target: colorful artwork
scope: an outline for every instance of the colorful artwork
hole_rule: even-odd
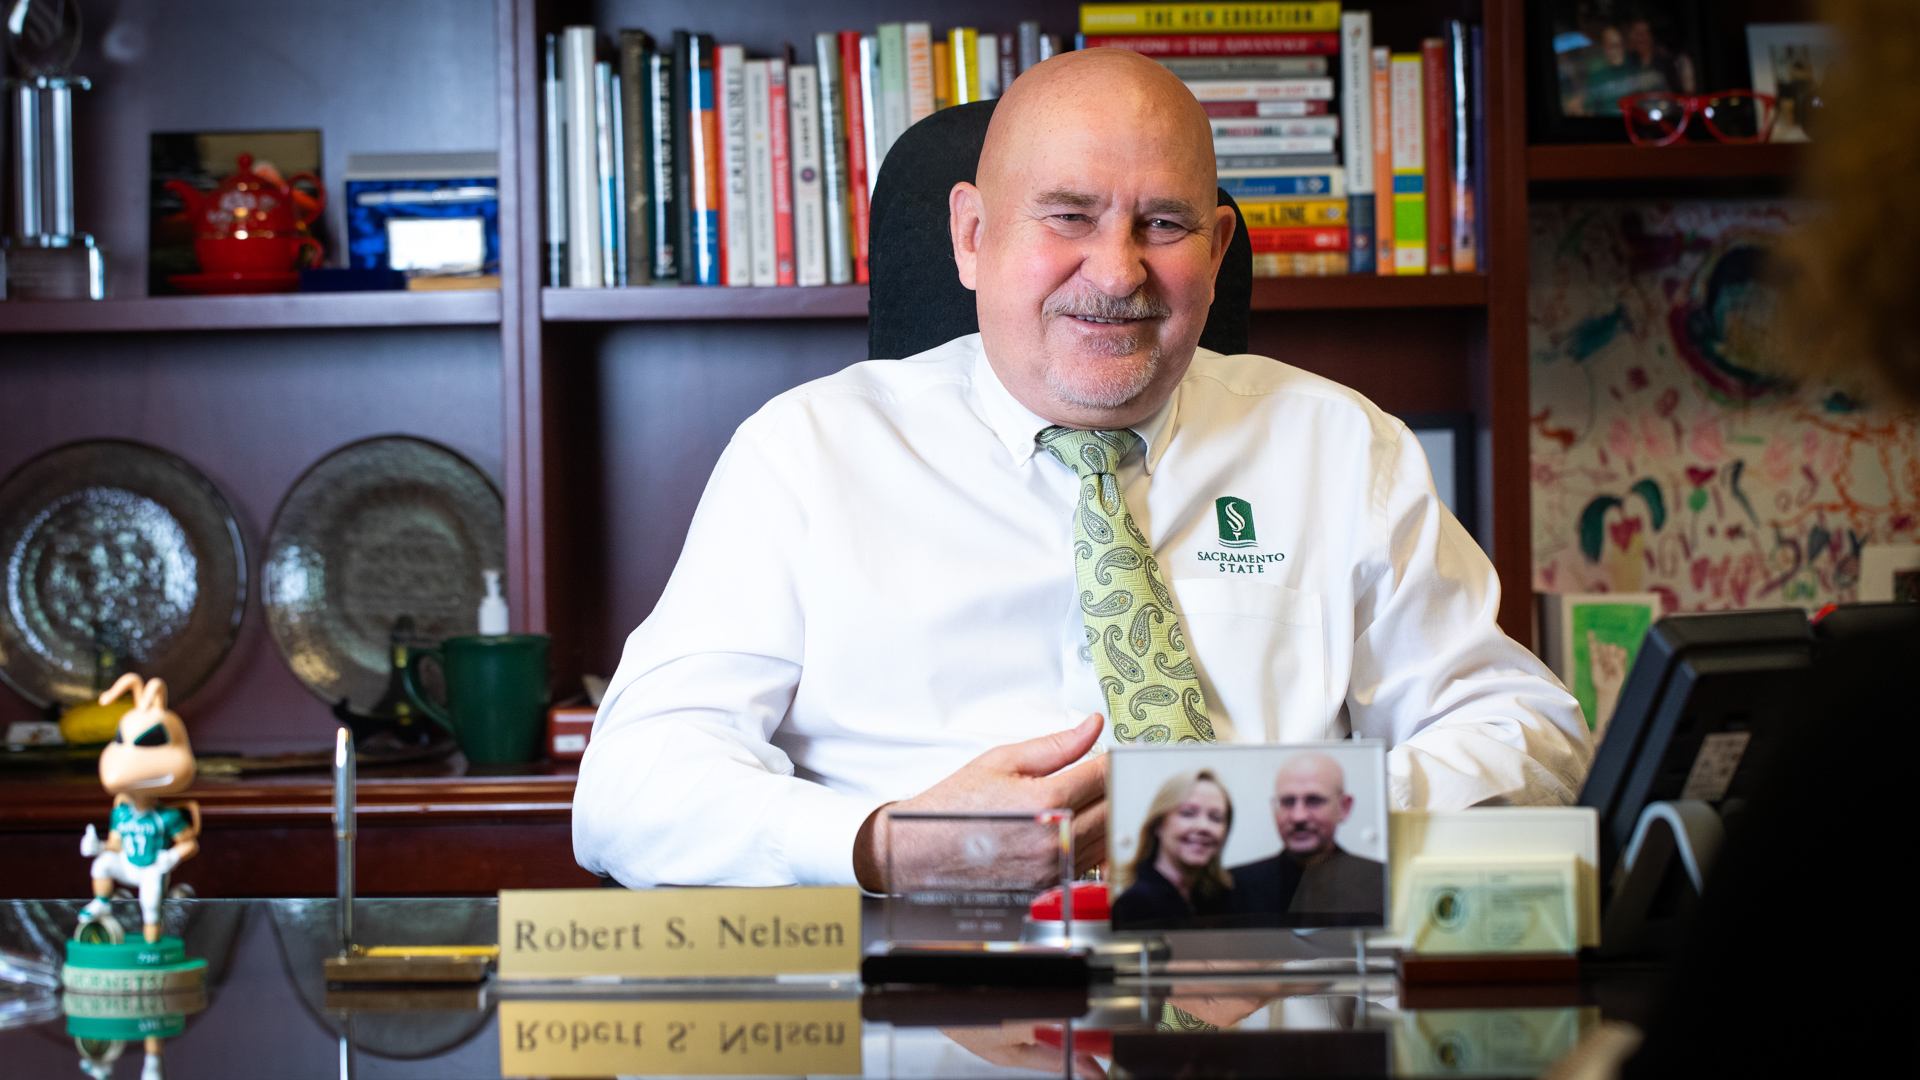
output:
[[[1812,213],[1805,204],[1785,201],[1678,203],[1536,203],[1531,210],[1530,354],[1534,588],[1542,593],[1647,592],[1660,594],[1666,612],[1795,605],[1809,608],[1855,598],[1864,544],[1920,544],[1920,441],[1913,416],[1872,408],[1836,390],[1772,375],[1770,324],[1779,298],[1760,271],[1769,245]]]

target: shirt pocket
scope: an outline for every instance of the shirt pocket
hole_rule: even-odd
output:
[[[1188,634],[1211,717],[1222,740],[1275,743],[1332,739],[1336,706],[1327,699],[1325,630],[1321,596],[1267,583],[1193,578],[1171,581]]]

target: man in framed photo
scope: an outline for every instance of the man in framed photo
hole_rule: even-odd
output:
[[[1270,858],[1231,868],[1235,911],[1255,917],[1282,913],[1297,917],[1286,922],[1299,925],[1371,925],[1385,921],[1385,868],[1382,863],[1347,851],[1337,843],[1337,830],[1353,813],[1355,801],[1340,763],[1326,753],[1312,752],[1292,756],[1276,773],[1271,809],[1284,848]]]

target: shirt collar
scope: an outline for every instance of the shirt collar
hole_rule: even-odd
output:
[[[972,380],[982,404],[985,420],[1009,451],[1016,465],[1024,465],[1038,449],[1034,436],[1052,424],[1023,406],[1005,387],[987,359],[979,334],[971,335],[975,356]],[[1180,387],[1176,388],[1159,410],[1131,428],[1144,443],[1144,466],[1150,475],[1156,468],[1173,434]]]

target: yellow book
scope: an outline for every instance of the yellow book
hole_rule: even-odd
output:
[[[952,100],[952,69],[949,43],[944,41],[934,41],[931,45],[934,94],[933,108],[937,111],[955,103]]]
[[[1392,54],[1390,60],[1392,192],[1394,231],[1393,239],[1394,273],[1402,275],[1427,274],[1425,160],[1422,55],[1418,53]]]
[[[1239,203],[1245,228],[1260,228],[1315,226],[1334,226],[1345,224],[1347,219],[1347,201],[1343,199],[1315,199],[1306,200],[1243,201]]]
[[[949,31],[949,58],[951,85],[948,103],[956,105],[982,100],[978,80],[978,34],[975,28],[954,28]]]
[[[1338,31],[1341,7],[1337,0],[1308,0],[1304,2],[1216,3],[1081,4],[1080,31],[1087,35],[1108,35],[1184,33],[1278,33]]]

